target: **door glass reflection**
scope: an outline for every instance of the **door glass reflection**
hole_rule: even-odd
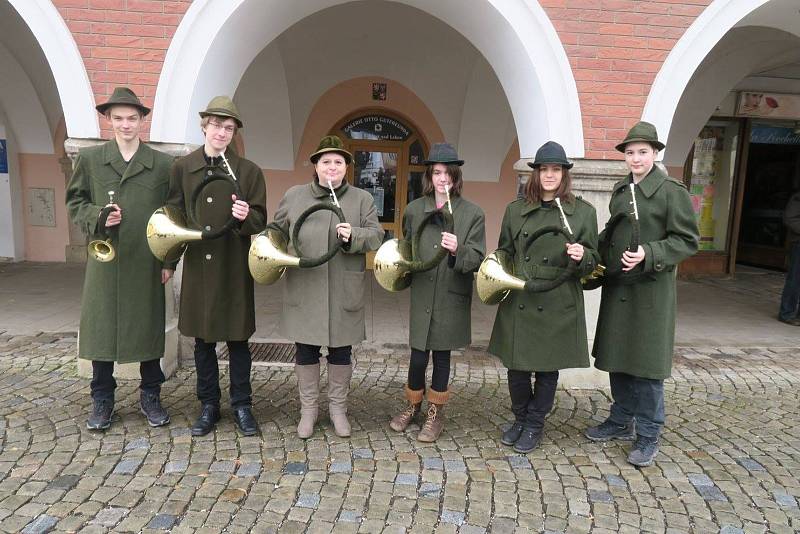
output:
[[[354,182],[356,186],[370,192],[374,200],[380,222],[395,222],[395,197],[397,182],[397,152],[362,151],[356,150],[354,156]]]

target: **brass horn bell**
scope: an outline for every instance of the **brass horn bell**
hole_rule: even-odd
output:
[[[99,262],[110,262],[115,258],[116,254],[115,249],[112,244],[110,238],[105,240],[93,240],[87,245],[88,255],[91,258]]]
[[[283,275],[288,267],[299,267],[301,258],[288,254],[288,243],[284,234],[277,230],[269,228],[254,240],[250,248],[248,256],[248,264],[250,272],[256,282],[268,285],[277,282]]]
[[[412,260],[411,244],[405,240],[395,239],[384,242],[375,254],[373,271],[376,279],[381,286],[389,291],[396,292],[407,288],[412,282],[410,265]]]
[[[506,254],[495,251],[487,256],[480,265],[477,275],[477,294],[482,302],[492,305],[497,304],[504,300],[511,290],[523,290],[525,286],[525,281],[513,275],[513,268]]]
[[[171,261],[179,258],[188,242],[201,240],[203,236],[202,232],[185,228],[182,215],[178,211],[165,206],[156,210],[149,218],[146,229],[146,236],[149,247],[154,256],[161,261]]]

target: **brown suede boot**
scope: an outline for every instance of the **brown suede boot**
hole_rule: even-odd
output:
[[[427,393],[427,398],[429,406],[426,420],[422,428],[417,437],[418,441],[428,443],[435,442],[438,438],[443,430],[444,426],[443,409],[449,398],[449,391],[441,392],[429,389]]]
[[[314,427],[318,414],[318,405],[320,374],[320,363],[312,365],[295,365],[295,371],[297,378],[300,402],[301,406],[300,412],[301,418],[297,428],[298,437],[302,439],[306,439],[312,436],[314,431]]]
[[[409,403],[404,411],[392,418],[390,425],[391,429],[397,432],[403,432],[417,415],[421,410],[421,405],[423,398],[424,390],[411,390],[406,384],[405,389],[405,395]]]
[[[351,426],[346,416],[347,410],[347,400],[353,369],[352,365],[334,365],[328,364],[328,385],[329,415],[334,427],[335,433],[340,437],[349,437],[351,433]]]

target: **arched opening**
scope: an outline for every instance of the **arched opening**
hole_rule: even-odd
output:
[[[655,123],[667,144],[662,160],[674,176],[682,176],[692,196],[701,234],[701,252],[681,267],[684,273],[734,274],[739,264],[782,271],[787,257],[786,231],[782,223],[782,212],[791,192],[800,188],[800,137],[796,132],[800,128],[800,76],[800,17],[796,2],[785,0],[747,2],[717,0],[696,20],[675,47],[659,72],[648,99],[643,118]]]

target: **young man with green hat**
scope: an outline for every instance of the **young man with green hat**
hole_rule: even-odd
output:
[[[313,258],[323,256],[335,247],[342,247],[329,261],[312,268],[288,269],[285,276],[281,333],[296,344],[295,366],[300,402],[300,420],[297,427],[298,436],[305,440],[313,435],[319,408],[321,347],[327,347],[327,392],[330,418],[337,436],[348,437],[352,431],[347,415],[347,402],[352,374],[352,346],[366,339],[365,322],[366,254],[380,246],[384,233],[381,227],[372,195],[366,191],[349,185],[346,179],[347,167],[354,159],[337,136],[331,135],[324,137],[309,158],[314,167],[314,173],[309,183],[291,187],[282,198],[270,227],[289,237],[296,233],[297,241],[289,244],[289,254]],[[339,206],[344,216],[344,223],[329,209],[317,211],[308,216],[297,231],[296,226],[306,210],[321,204],[328,207]]]
[[[201,412],[191,430],[193,436],[202,436],[212,431],[220,417],[221,393],[219,383],[219,367],[215,348],[217,342],[226,341],[229,350],[230,402],[235,423],[243,435],[255,435],[260,430],[252,412],[251,359],[248,340],[255,330],[254,288],[247,264],[251,236],[262,231],[266,224],[266,188],[263,173],[256,164],[237,155],[230,146],[237,131],[243,124],[237,108],[228,96],[219,96],[212,99],[205,110],[200,112],[200,125],[204,135],[204,145],[188,155],[175,161],[171,174],[171,187],[168,205],[186,213],[194,214],[192,226],[197,230],[214,231],[233,223],[233,228],[218,238],[191,242],[185,252],[178,328],[182,334],[195,339],[194,353],[197,377],[197,395],[201,405]],[[242,196],[234,194],[236,185]]]
[[[139,362],[141,378],[140,389],[140,409],[152,427],[169,424],[169,416],[161,404],[160,389],[165,378],[160,365],[164,352],[165,301],[164,286],[173,274],[150,254],[146,238],[146,225],[151,214],[164,204],[167,197],[169,168],[173,158],[146,145],[138,136],[149,110],[128,87],[117,87],[107,102],[97,105],[96,110],[110,122],[114,138],[101,145],[81,150],[76,160],[73,174],[66,191],[66,203],[71,220],[83,230],[92,241],[109,239],[116,255],[109,261],[100,261],[90,256],[87,262],[82,301],[78,357],[92,361],[93,375],[91,386],[93,407],[86,426],[92,430],[104,430],[110,426],[114,408],[116,383],[113,374],[115,363]]]
[[[586,436],[593,441],[636,440],[627,461],[636,466],[650,466],[658,452],[660,435],[665,420],[663,381],[671,376],[676,310],[676,266],[698,250],[699,234],[688,191],[682,183],[666,175],[655,163],[658,152],[666,146],[658,140],[655,126],[641,121],[631,129],[624,141],[615,147],[624,155],[630,174],[614,186],[609,206],[611,218],[621,214],[623,222],[606,228],[599,236],[606,272],[622,272],[619,276],[605,278],[593,350],[596,367],[609,372],[612,402],[609,417],[599,425],[586,430]],[[638,222],[640,243],[631,246],[632,229]]]

